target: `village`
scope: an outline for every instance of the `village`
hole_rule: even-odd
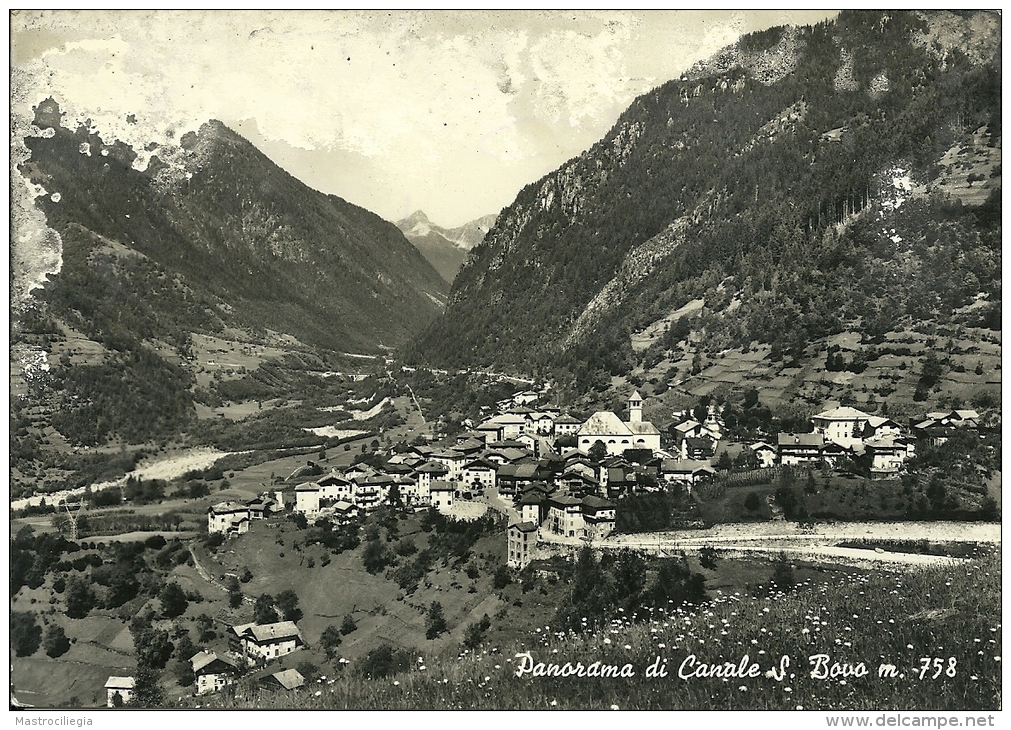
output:
[[[510,570],[524,571],[551,543],[595,545],[613,533],[624,499],[638,495],[672,491],[686,496],[727,475],[732,465],[737,475],[796,468],[826,472],[860,463],[871,480],[899,477],[919,446],[938,446],[957,433],[978,433],[980,415],[971,409],[929,413],[907,425],[843,405],[813,415],[808,433],[778,433],[775,441],[735,442],[716,407],[679,413],[663,431],[643,417],[643,398],[637,391],[628,396],[625,414],[598,410],[583,422],[547,401],[547,392],[524,390],[497,404],[498,412],[477,423],[466,421],[464,431],[443,443],[404,445],[358,459],[350,467],[323,472],[311,462],[273,489],[250,501],[216,503],[207,511],[207,533],[222,540],[247,533],[255,522],[282,515],[309,523],[354,529],[366,515],[387,504],[403,511],[435,510],[453,520],[475,519],[490,509],[506,515],[506,564]],[[200,651],[191,658],[196,696],[221,691],[243,674],[260,669],[306,645],[295,620],[264,623],[247,623],[229,627],[227,652]],[[258,691],[267,694],[295,690],[308,681],[296,669],[290,668],[259,676]],[[106,684],[109,707],[130,702],[135,678],[114,676]]]

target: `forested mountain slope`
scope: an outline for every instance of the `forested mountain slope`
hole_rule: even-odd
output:
[[[636,99],[601,142],[519,193],[457,276],[447,310],[408,351],[409,358],[449,365],[482,364],[548,375],[585,388],[609,374],[628,373],[646,354],[632,350],[630,337],[695,299],[707,304],[682,335],[697,338],[708,351],[766,342],[777,353],[802,353],[807,343],[847,330],[876,331],[924,321],[952,322],[956,309],[977,301],[968,323],[1000,327],[1000,18],[988,13],[844,11],[836,20],[804,28],[776,28],[749,36],[682,76]],[[978,164],[962,155],[974,140],[983,142]]]

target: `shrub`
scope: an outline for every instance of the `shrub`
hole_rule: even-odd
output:
[[[394,648],[388,645],[384,644],[369,652],[361,662],[359,666],[359,672],[367,679],[380,679],[395,673],[406,671],[410,661],[410,655],[404,650]]]

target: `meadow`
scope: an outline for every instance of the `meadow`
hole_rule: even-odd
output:
[[[350,663],[335,675],[283,696],[258,696],[253,686],[240,686],[233,698],[200,698],[203,706],[321,709],[512,709],[767,710],[989,710],[1001,708],[1000,558],[993,555],[910,572],[838,575],[830,583],[804,579],[790,592],[757,593],[721,592],[707,605],[656,611],[646,617],[615,616],[605,628],[581,635],[556,631],[548,624],[532,630],[527,639],[440,659],[419,651],[407,671],[367,680]],[[589,676],[605,666],[630,676]]]

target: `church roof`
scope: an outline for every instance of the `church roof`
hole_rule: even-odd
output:
[[[643,399],[641,395],[640,395],[638,391],[634,391],[632,395],[629,398],[629,400],[633,400],[642,401]]]
[[[606,411],[598,411],[591,416],[581,427],[578,432],[579,435],[631,435],[632,433],[625,422],[612,412]]]

